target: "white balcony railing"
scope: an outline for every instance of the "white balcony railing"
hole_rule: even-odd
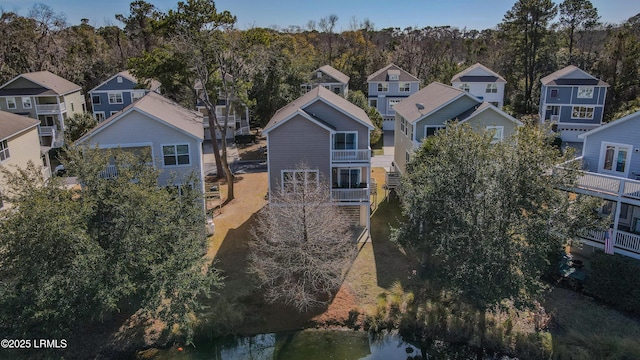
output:
[[[369,202],[369,188],[357,188],[355,189],[331,189],[332,200],[342,202]]]
[[[104,170],[100,172],[100,177],[105,179],[109,179],[114,178],[118,176],[118,170],[116,166],[114,165],[106,165],[108,166]]]
[[[627,232],[619,230],[613,232],[613,236],[615,239],[614,247],[616,248],[625,250],[637,253],[640,253],[640,235]],[[579,235],[582,238],[596,242],[601,244],[604,246],[605,241],[605,237],[606,231],[602,231],[588,230]]]
[[[36,104],[36,107],[37,113],[41,114],[48,113],[54,113],[56,114],[61,112],[66,111],[66,104],[63,102],[59,104]]]
[[[53,138],[55,138],[56,134],[56,127],[54,126],[42,126],[38,125],[40,137],[41,136],[50,136]]]
[[[357,150],[332,150],[332,162],[369,162],[371,157],[371,151],[368,149],[365,150],[361,149],[360,150],[356,149]]]
[[[579,189],[600,193],[640,200],[640,181],[612,175],[583,171],[580,170],[577,177],[576,186]],[[554,171],[571,171],[561,165],[557,167]],[[582,161],[581,157],[571,161]]]

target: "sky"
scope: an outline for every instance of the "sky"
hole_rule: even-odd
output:
[[[505,14],[517,0],[397,0],[393,1],[359,0],[326,0],[322,1],[300,0],[215,0],[218,11],[227,10],[237,17],[237,24],[240,29],[246,29],[252,27],[275,27],[285,29],[292,25],[305,27],[310,20],[318,21],[322,18],[332,14],[337,15],[339,20],[336,27],[336,32],[348,30],[354,18],[358,23],[368,18],[377,30],[392,27],[401,28],[450,25],[454,27],[480,30],[494,27],[502,21]],[[22,0],[1,0],[0,8],[5,11],[14,11],[22,15],[27,15],[30,8],[37,2],[47,4],[57,13],[64,13],[70,25],[78,25],[81,18],[88,18],[92,26],[121,25],[113,16],[118,13],[128,15],[130,0],[42,0],[38,1]],[[620,23],[632,16],[640,13],[640,0],[590,0],[597,9],[604,23]],[[176,7],[178,0],[147,0],[163,12]]]

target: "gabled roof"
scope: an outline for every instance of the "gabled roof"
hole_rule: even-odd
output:
[[[542,84],[546,86],[553,85],[593,85],[609,87],[609,84],[596,78],[574,65],[570,65],[553,73],[541,79]]]
[[[40,72],[25,73],[17,76],[0,87],[1,90],[3,88],[2,95],[10,95],[12,90],[18,90],[16,89],[4,89],[8,85],[20,78],[23,78],[43,88],[50,90],[52,95],[63,95],[81,90],[81,86],[73,83],[63,78],[48,71],[38,71]],[[19,95],[36,95],[43,94],[41,89],[33,89],[33,94],[23,93]]]
[[[102,122],[88,133],[81,137],[77,142],[80,143],[95,135],[107,127],[111,126],[130,112],[135,111],[142,113],[180,131],[200,140],[203,140],[204,134],[202,118],[204,117],[201,113],[187,109],[180,105],[154,92],[150,92],[142,98],[126,107],[122,110]]]
[[[93,92],[112,80],[117,77],[120,76],[127,79],[135,84],[140,84],[137,78],[127,70],[118,73],[112,76],[100,84],[89,91],[89,93]],[[149,86],[145,88],[151,91],[156,91],[161,86],[160,82],[154,79],[150,79]]]
[[[329,65],[325,65],[315,70],[317,71],[315,72],[320,71],[324,73],[337,80],[341,83],[346,84],[348,83],[350,79],[349,76],[348,76],[334,68]]]
[[[388,81],[388,76],[391,72],[391,74],[399,74],[399,81],[415,81],[419,82],[420,80],[416,77],[392,63],[368,76],[367,78],[367,82],[381,82]]]
[[[39,121],[26,117],[3,111],[0,111],[0,141],[2,141],[36,126],[40,123]]]
[[[360,108],[342,97],[323,87],[318,86],[280,109],[275,113],[267,125],[263,128],[263,133],[267,133],[274,128],[285,122],[291,118],[297,113],[307,118],[312,119],[319,125],[328,129],[332,129],[332,126],[328,124],[311,113],[306,112],[305,108],[319,100],[337,109],[353,119],[362,123],[369,128],[373,130],[373,124],[363,109]]]
[[[472,120],[473,118],[490,109],[494,111],[502,116],[506,119],[511,121],[520,127],[523,123],[517,119],[505,112],[491,104],[487,102],[483,102],[483,103],[470,109],[470,110],[458,116],[459,123],[463,123]]]
[[[451,82],[495,82],[506,83],[506,80],[501,76],[478,62],[462,71],[452,77]]]
[[[606,124],[591,130],[578,135],[578,138],[584,139],[588,136],[599,132],[612,127],[616,126],[633,119],[640,119],[640,111],[638,111],[633,113],[616,120],[614,120]]]
[[[465,91],[437,82],[433,82],[416,93],[410,96],[394,106],[395,112],[399,114],[408,121],[413,123],[429,115],[450,103],[462,97],[468,96],[480,105],[480,101]]]

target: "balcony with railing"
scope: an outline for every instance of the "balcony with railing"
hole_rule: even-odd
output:
[[[62,112],[66,111],[66,105],[63,101],[59,104],[56,103],[52,104],[36,104],[36,110],[38,114],[58,114]]]
[[[636,258],[640,258],[640,234],[632,233],[620,230],[612,230],[612,237],[614,240],[614,253],[616,250],[620,251],[620,250],[624,251],[626,255]],[[580,238],[589,241],[594,245],[604,248],[606,231],[587,230],[583,232],[579,235]]]
[[[332,162],[363,163],[370,162],[371,156],[371,149],[353,149],[351,150],[331,150],[331,158]]]
[[[640,200],[640,180],[635,180],[627,178],[604,174],[580,170],[571,170],[561,165],[554,169],[554,173],[558,174],[564,171],[578,171],[576,182],[576,190],[581,192],[596,193],[631,199]],[[582,162],[582,156],[570,162],[577,161]]]
[[[364,188],[333,188],[331,191],[332,200],[338,202],[369,202],[370,198],[369,188],[368,187]]]

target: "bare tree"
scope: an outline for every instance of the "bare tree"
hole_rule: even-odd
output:
[[[284,192],[271,195],[271,203],[259,214],[258,225],[254,229],[252,247],[250,258],[250,271],[256,275],[264,292],[265,299],[270,303],[279,302],[294,306],[300,312],[328,303],[343,281],[344,274],[356,255],[356,246],[352,240],[350,226],[336,204],[331,203],[328,187],[317,184],[317,173],[304,171],[304,167],[298,167],[300,171],[295,172],[294,176],[285,180]]]

